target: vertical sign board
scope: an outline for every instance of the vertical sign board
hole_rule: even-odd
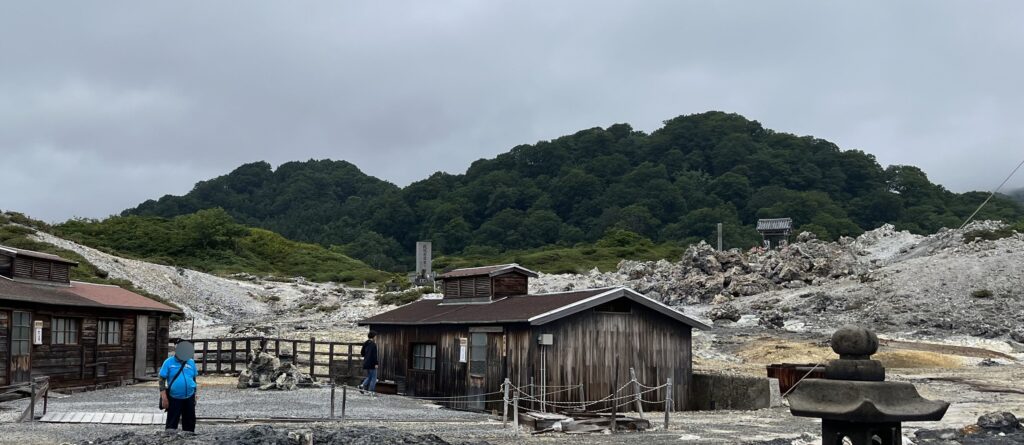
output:
[[[425,278],[429,278],[432,270],[432,251],[431,253],[432,245],[430,241],[421,241],[416,243],[416,271],[417,277]]]
[[[467,356],[468,338],[459,338],[459,363],[467,363]]]
[[[33,345],[43,345],[43,321],[39,320],[35,320],[33,324],[33,328],[34,333],[33,338]]]

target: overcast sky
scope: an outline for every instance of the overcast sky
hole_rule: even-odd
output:
[[[460,174],[475,159],[494,156],[516,145],[550,139],[586,128],[624,122],[649,132],[671,117],[711,110],[738,112],[772,129],[827,139],[844,148],[873,152],[882,164],[918,164],[936,181],[955,191],[993,188],[1024,155],[1024,1],[950,2],[608,1],[208,2],[0,2],[0,205],[52,222],[72,217],[105,217],[153,197],[187,193],[195,182],[224,174],[243,163],[264,160],[276,165],[291,160],[328,158],[349,160],[368,173],[403,186],[440,169]],[[1009,186],[1024,187],[1022,173]]]

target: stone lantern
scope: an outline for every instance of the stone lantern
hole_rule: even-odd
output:
[[[870,358],[878,349],[879,343],[876,335],[865,328],[849,325],[835,332],[831,339],[832,349],[841,357],[827,364],[824,379],[805,379],[790,393],[789,400],[792,414],[798,416],[822,418],[822,445],[842,445],[845,437],[854,445],[902,445],[901,423],[905,421],[936,421],[942,418],[949,406],[948,402],[923,399],[911,383],[885,381],[885,370],[879,361]]]

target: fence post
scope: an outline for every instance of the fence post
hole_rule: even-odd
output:
[[[513,402],[513,428],[517,437],[519,436],[519,396],[518,392],[514,395]]]
[[[636,377],[635,369],[632,366],[630,369],[630,375],[633,382],[634,393],[635,397],[635,402],[636,408],[640,418],[644,420],[644,415],[641,398],[641,393],[639,383]]]
[[[221,366],[222,358],[222,342],[221,340],[217,340],[217,348],[216,363],[217,371],[219,374],[222,370],[222,364]]]
[[[347,357],[348,363],[347,367],[348,375],[351,376],[358,375],[353,372],[353,346],[351,343],[347,345]]]
[[[35,419],[35,414],[36,384],[33,378],[30,383],[30,393],[29,416],[29,421],[34,423]]]
[[[233,339],[231,341],[231,369],[232,373],[237,371],[236,365],[237,355],[236,356],[237,344],[237,340]]]
[[[510,381],[507,377],[503,383],[503,428],[507,427],[509,401]]]
[[[330,385],[331,389],[330,400],[330,418],[333,419],[335,418],[335,392],[336,386],[333,380]]]
[[[672,395],[673,390],[672,385],[672,379],[668,377],[666,384],[665,400],[664,417],[664,429],[667,431],[669,428],[669,414],[673,404]]]
[[[534,379],[532,375],[531,376],[529,380],[529,392],[528,394],[530,398],[530,409],[532,410],[536,410],[535,406],[534,401],[535,403],[534,394]]]
[[[330,341],[329,345],[328,372],[327,370],[328,379],[333,383],[335,382],[334,367],[335,343]]]
[[[316,338],[311,336],[310,341],[310,371],[309,375],[314,378],[315,374],[316,356],[315,350],[316,350]]]
[[[582,411],[586,411],[587,409],[587,398],[583,391],[583,384],[580,384],[580,410]]]
[[[202,371],[204,374],[207,373],[207,362],[208,350],[209,342],[205,340],[203,342],[204,347],[203,345]]]
[[[343,389],[342,394],[342,399],[341,416],[342,420],[344,420],[346,416],[347,394],[347,385],[343,385],[342,388]]]
[[[618,383],[619,373],[618,375],[619,363],[618,356],[616,356],[612,389],[611,400],[612,404],[611,413],[611,434],[615,434],[617,429],[617,410],[618,400],[617,402]]]

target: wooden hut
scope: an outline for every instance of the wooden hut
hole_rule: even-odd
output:
[[[182,311],[119,287],[70,281],[70,270],[76,263],[54,255],[0,246],[0,386],[27,382],[34,377],[49,376],[51,387],[75,387],[130,380],[154,375],[168,354],[169,316]]]
[[[545,398],[556,404],[602,399],[630,379],[629,369],[634,368],[638,382],[655,387],[671,378],[674,409],[686,409],[692,378],[691,329],[709,327],[631,289],[619,287],[528,295],[528,279],[537,274],[514,264],[455,270],[442,275],[443,298],[420,300],[359,322],[376,332],[380,356],[380,378],[396,381],[408,395],[427,397],[456,397],[446,404],[469,409],[499,409],[501,384],[507,377],[513,385],[539,393],[560,391]]]
[[[771,219],[760,219],[757,221],[756,230],[763,235],[763,246],[767,249],[776,249],[786,245],[793,230],[793,223],[791,218],[775,218]]]

